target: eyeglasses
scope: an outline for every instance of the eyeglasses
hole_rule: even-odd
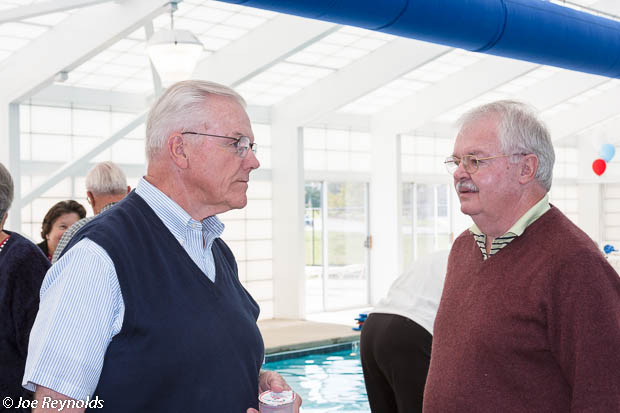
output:
[[[505,154],[494,156],[481,158],[474,155],[465,155],[461,158],[454,156],[447,157],[444,163],[449,173],[452,174],[457,170],[462,161],[464,168],[467,173],[472,174],[478,171],[480,163],[484,163],[483,161],[504,157],[516,155],[524,155],[522,154]]]
[[[245,159],[249,149],[256,155],[257,148],[257,144],[251,142],[250,138],[246,136],[242,136],[238,138],[226,136],[210,134],[194,132],[186,131],[188,132],[182,132],[181,135],[190,134],[213,137],[218,138],[225,139],[234,140],[235,142],[231,144],[238,156]]]

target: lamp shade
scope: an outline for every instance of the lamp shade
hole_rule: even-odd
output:
[[[191,76],[204,49],[202,43],[190,32],[186,30],[174,30],[162,29],[152,35],[147,44],[147,53],[159,75],[163,85],[166,87],[178,81],[185,80]]]

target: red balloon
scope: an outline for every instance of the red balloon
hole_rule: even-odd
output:
[[[599,158],[594,161],[592,165],[592,168],[594,172],[595,173],[599,176],[603,174],[606,169],[606,162],[602,159]]]

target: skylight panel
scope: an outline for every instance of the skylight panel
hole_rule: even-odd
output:
[[[337,53],[337,56],[343,58],[354,60],[358,59],[368,54],[370,52],[367,50],[361,49],[353,47],[345,47]]]
[[[507,94],[496,91],[491,91],[456,107],[436,117],[434,120],[438,122],[451,123],[449,124],[456,122],[459,118],[461,116],[469,110],[475,107],[498,100],[506,99],[509,97]]]
[[[570,109],[574,107],[574,105],[564,102],[563,102],[548,109],[542,112],[542,115],[546,117],[551,117],[557,115],[557,114]]]
[[[125,78],[123,77],[132,76],[141,71],[140,69],[135,67],[116,64],[108,63],[99,67],[96,71],[97,74],[102,75],[120,77]]]
[[[384,40],[370,37],[366,37],[358,40],[352,43],[351,46],[369,51],[372,51],[385,44],[388,40]]]
[[[69,73],[68,78],[66,81],[62,82],[62,84],[70,86],[75,85],[81,80],[83,79],[91,73],[83,72],[78,70],[74,70]],[[61,82],[57,82],[55,83],[59,83]]]
[[[111,63],[127,66],[137,67],[141,67],[145,66],[149,64],[148,57],[144,54],[140,55],[131,53],[124,53],[111,60]]]
[[[248,30],[255,28],[262,24],[266,21],[266,18],[261,17],[243,13],[238,13],[226,20],[226,24],[247,29]]]
[[[296,53],[288,58],[287,57],[287,61],[297,63],[311,65],[317,64],[326,57],[322,54],[312,53],[305,51],[300,52]]]
[[[343,48],[338,45],[330,44],[319,41],[305,48],[303,52],[314,53],[318,54],[327,55],[332,54]]]
[[[143,44],[139,41],[125,38],[120,40],[113,45],[108,48],[108,50],[122,52],[127,51],[133,48],[138,45],[142,47],[143,49]]]
[[[234,40],[241,37],[247,33],[247,30],[223,25],[217,25],[205,32],[206,35],[211,36],[232,40]]]
[[[0,62],[2,61],[12,54],[12,53],[13,52],[9,51],[0,50]]]
[[[341,112],[364,114],[374,113],[367,106],[367,102],[372,101],[374,110],[379,111],[402,100],[427,87],[440,81],[446,77],[461,70],[465,67],[474,63],[482,59],[477,54],[458,49],[454,49],[438,58],[431,61],[417,68],[395,80],[345,106],[340,109]],[[385,104],[377,104],[378,99]]]
[[[301,87],[290,86],[286,85],[278,85],[280,86],[276,86],[269,89],[270,93],[275,94],[273,95],[287,96],[295,93],[301,89]]]
[[[601,84],[596,87],[589,90],[578,95],[574,96],[566,101],[547,109],[548,110],[543,111],[543,115],[549,117],[554,116],[562,112],[576,107],[589,101],[595,97],[603,93],[620,85],[620,82],[616,79],[612,79]]]
[[[226,10],[234,12],[238,12],[244,9],[243,8],[243,7],[238,5],[224,2],[215,1],[211,1],[208,3],[210,8],[211,7],[217,9]]]
[[[56,12],[58,13],[52,13],[34,17],[22,20],[24,23],[28,23],[41,25],[50,27],[54,26],[58,24],[70,16],[70,13]]]
[[[93,88],[97,89],[102,89],[106,90],[111,88],[119,84],[123,79],[119,77],[90,74],[91,75],[86,76],[74,85],[76,86]]]
[[[384,106],[377,105],[372,102],[356,101],[351,103],[344,106],[341,110],[342,112],[349,113],[364,115],[369,115],[377,112],[381,110]]]
[[[153,83],[151,78],[130,78],[123,81],[113,88],[111,90],[132,93],[147,93],[153,91]]]
[[[47,27],[38,25],[21,23],[19,22],[9,22],[0,25],[0,36],[5,36],[21,38],[28,39],[33,39],[39,36],[50,29]]]
[[[348,59],[337,56],[331,56],[325,58],[321,60],[320,65],[328,68],[339,69],[345,66],[346,66],[352,62],[352,59]]]
[[[289,63],[285,62],[282,62],[275,65],[271,68],[268,70],[276,73],[280,73],[289,75],[294,74],[299,72],[305,68],[306,67],[302,65]]]
[[[333,70],[317,67],[313,67],[309,66],[311,67],[303,67],[301,71],[299,72],[299,76],[311,78],[316,80],[324,77],[334,72],[333,71]]]
[[[75,72],[76,71],[87,73],[91,73],[95,71],[100,67],[102,66],[102,63],[98,61],[95,61],[91,59],[85,62],[81,65],[74,69],[71,73]]]
[[[372,31],[370,30],[354,26],[343,26],[339,31],[340,33],[349,34],[360,37],[364,37],[370,34]]]
[[[229,39],[222,39],[211,36],[199,36],[199,40],[204,44],[205,49],[212,51],[216,51],[222,48],[231,42]]]
[[[286,79],[288,75],[267,70],[269,71],[262,72],[258,75],[254,77],[254,80],[259,83],[272,84],[276,84],[281,82]]]
[[[269,89],[273,84],[268,82],[262,82],[255,80],[251,82],[247,82],[236,88],[236,89],[241,95],[245,97],[245,94],[253,95],[257,92],[261,92]]]
[[[118,52],[108,50],[104,50],[95,56],[90,60],[92,60],[96,62],[107,62],[118,57],[121,54]]]
[[[139,40],[143,42],[146,41],[146,33],[143,26],[133,32],[127,36],[128,39]]]
[[[291,77],[282,82],[283,85],[297,86],[301,89],[302,88],[310,85],[315,82],[318,78],[305,77],[297,75],[298,76]]]
[[[200,6],[193,9],[192,8],[191,17],[197,20],[201,20],[207,22],[220,23],[233,16],[234,13],[230,11],[222,10],[212,7],[216,2],[212,2],[207,6]]]
[[[344,33],[343,34],[340,30],[327,36],[320,41],[324,43],[344,46],[348,45],[354,42],[360,38],[358,36]]]
[[[283,96],[264,93],[254,96],[245,99],[249,102],[251,102],[251,104],[265,106],[270,106],[282,100]]]
[[[191,32],[197,36],[206,32],[214,27],[212,24],[199,20],[188,18],[178,17],[180,18],[175,18],[175,22],[174,25],[175,29],[186,30]]]
[[[31,41],[28,39],[15,38],[15,37],[0,36],[0,50],[14,51],[19,49],[23,47]]]
[[[273,11],[256,8],[250,7],[246,7],[244,8],[243,9],[243,13],[256,16],[262,17],[268,19],[275,17],[278,13]]]

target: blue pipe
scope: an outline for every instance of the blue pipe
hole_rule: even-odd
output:
[[[620,22],[593,15],[540,0],[219,0],[227,2],[379,31],[395,35],[501,56],[616,78],[620,77]]]

